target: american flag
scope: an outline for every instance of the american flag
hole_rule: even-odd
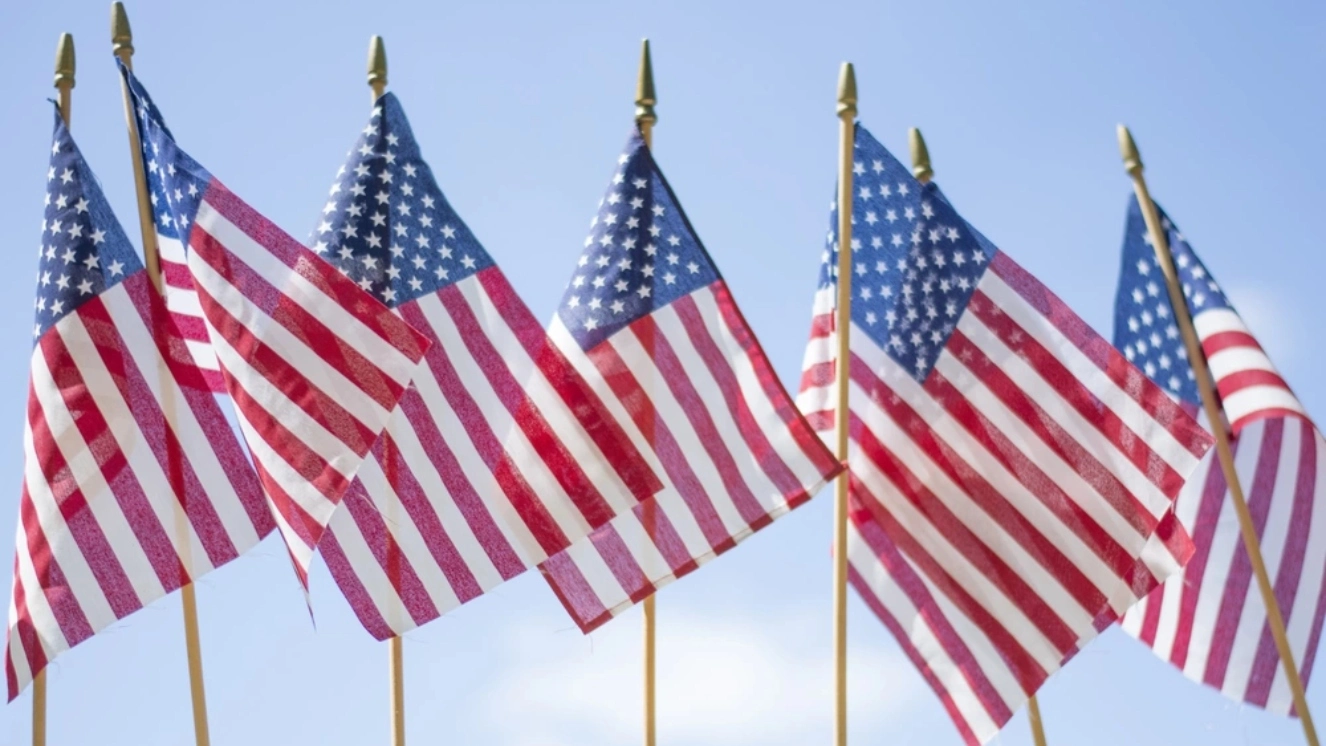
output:
[[[933,184],[922,185],[862,127],[857,126],[854,159],[850,392],[851,480],[848,554],[851,582],[936,691],[968,744],[986,743],[1065,660],[1151,588],[1176,572],[1193,547],[1172,516],[1172,501],[1212,441],[1191,418],[1039,282],[964,222]],[[830,230],[798,401],[810,420],[831,439],[836,408],[835,355],[836,236]]]
[[[542,565],[546,578],[579,626],[587,633],[673,580],[687,574],[808,499],[842,469],[799,412],[778,379],[713,262],[699,240],[638,132],[632,134],[594,220],[578,265],[550,328],[554,340],[605,401],[666,483],[661,493]]]
[[[553,555],[653,494],[660,484],[632,443],[560,352],[439,189],[395,94],[379,98],[368,123],[339,172],[312,240],[315,251],[425,334],[433,343],[411,386],[331,524],[321,549],[332,573],[364,626],[379,639],[401,634],[472,599]]]
[[[271,508],[305,590],[311,557],[334,511],[406,389],[430,342],[370,295],[235,196],[177,145],[138,79],[121,66],[133,97],[147,173],[157,175],[153,215],[157,224],[178,231],[187,254],[187,266],[223,380]]]
[[[24,434],[25,459],[8,630],[6,673],[11,701],[57,655],[144,606],[242,554],[273,528],[257,479],[213,396],[200,388],[201,376],[188,357],[184,341],[67,129],[56,114],[40,250],[27,413]]]
[[[1177,228],[1161,214],[1190,313],[1217,387],[1224,414],[1233,431],[1236,468],[1261,541],[1261,547],[1304,684],[1311,674],[1326,610],[1326,508],[1326,481],[1318,476],[1326,461],[1326,443],[1224,294]],[[1279,714],[1291,714],[1292,698],[1271,634],[1218,458],[1211,452],[1176,501],[1176,514],[1193,538],[1197,550],[1187,566],[1128,613],[1122,626],[1193,680],[1210,685],[1232,699],[1257,705]],[[1115,345],[1191,412],[1201,407],[1197,385],[1141,211],[1134,198],[1128,216],[1116,310]]]

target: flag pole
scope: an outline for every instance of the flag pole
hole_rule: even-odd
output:
[[[390,742],[392,746],[405,746],[405,722],[403,660],[403,640],[398,634],[388,639],[390,690]],[[381,36],[373,35],[370,41],[367,63],[367,82],[371,90],[372,100],[375,104],[385,91],[388,81],[385,46]],[[382,463],[389,486],[394,490],[395,483],[391,440],[384,432]],[[398,562],[393,552],[388,554],[388,575],[399,575]],[[388,505],[390,511],[395,507],[393,502]]]
[[[177,504],[176,513],[177,528],[180,534],[187,582],[182,584],[181,593],[186,649],[196,746],[210,746],[195,589],[192,580],[192,550],[187,517]],[[160,267],[159,255],[136,118],[127,81],[122,81],[122,90],[136,192],[145,268],[154,287],[164,296],[165,289]],[[123,3],[118,0],[112,4],[111,23],[112,51],[128,69],[132,70],[133,41],[132,32]],[[163,412],[167,424],[173,427],[174,420],[173,407],[168,401]]]
[[[849,457],[849,413],[850,356],[852,229],[853,178],[857,92],[853,64],[844,61],[840,73],[837,97],[837,114],[840,120],[840,158],[837,196],[838,206],[837,240],[838,244],[836,323],[837,336],[836,377],[837,400],[836,413],[837,459],[846,465]],[[847,540],[848,500],[850,479],[848,470],[837,477],[834,510],[833,629],[835,706],[834,737],[835,746],[847,746],[847,585],[848,573]]]
[[[644,709],[644,746],[656,746],[656,615],[655,596],[651,595],[643,600],[643,645]],[[635,119],[645,145],[652,151],[652,129],[658,118],[654,109],[657,101],[653,77],[649,42],[646,37],[642,42],[635,103],[636,107]],[[646,530],[653,536],[652,514],[647,505],[645,519]]]
[[[921,131],[914,127],[909,129],[909,147],[914,177],[922,184],[928,184],[933,178],[934,172],[928,148]],[[1048,746],[1037,698],[1034,692],[1028,699],[1028,716],[1035,746]]]
[[[54,71],[54,86],[58,91],[58,107],[63,122],[67,129],[71,127],[71,93],[75,83],[76,63],[74,42],[71,34],[63,33],[58,41]],[[34,676],[32,684],[32,746],[45,746],[47,741],[47,692],[46,671],[43,669]]]
[[[1210,374],[1207,360],[1198,337],[1176,272],[1165,229],[1161,224],[1159,213],[1150,196],[1143,174],[1144,167],[1132,135],[1124,125],[1118,125],[1118,137],[1125,168],[1133,180],[1134,187],[1160,267],[1165,277],[1170,299],[1196,379],[1206,416],[1210,423],[1221,467],[1238,520],[1242,537],[1267,614],[1267,621],[1291,690],[1295,710],[1300,719],[1309,746],[1318,746],[1319,742],[1305,695],[1303,684],[1288,641],[1283,617],[1265,564],[1256,530],[1236,469],[1228,433]]]

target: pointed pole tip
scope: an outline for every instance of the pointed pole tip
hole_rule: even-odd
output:
[[[54,85],[57,89],[72,88],[75,84],[76,62],[74,42],[72,35],[68,33],[63,33],[58,42],[55,65]]]
[[[373,35],[370,41],[367,66],[367,83],[373,90],[375,99],[381,96],[386,87],[388,78],[387,74],[388,68],[384,41],[380,35]]]
[[[635,120],[641,125],[653,125],[657,120],[657,115],[654,108],[657,103],[657,98],[653,75],[649,38],[643,38],[641,46],[641,54],[635,103],[636,107]]]
[[[923,184],[927,183],[932,180],[934,173],[927,145],[919,128],[913,127],[909,129],[909,145],[914,177]]]
[[[1121,156],[1126,170],[1129,174],[1135,176],[1143,171],[1143,164],[1137,146],[1129,129],[1123,124],[1117,124],[1117,133]]]
[[[840,117],[848,116],[855,117],[857,110],[857,88],[854,67],[851,62],[844,62],[841,68],[838,86],[837,111]]]
[[[132,43],[132,31],[125,8],[121,1],[112,2],[111,15],[111,38],[113,46],[113,53],[123,58],[132,55],[134,51]]]

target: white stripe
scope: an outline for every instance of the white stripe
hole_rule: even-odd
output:
[[[385,422],[389,413],[357,383],[347,378],[333,365],[324,360],[320,353],[249,300],[241,291],[196,255],[191,268],[201,290],[205,291],[215,302],[255,339],[261,341],[283,360],[297,365],[299,374],[310,384],[335,401],[361,423],[371,428],[376,424]],[[209,320],[208,329],[218,359],[223,357],[220,349],[223,336]],[[246,362],[239,368],[228,366],[224,359],[219,359],[219,365],[227,365],[232,371],[251,370]],[[252,372],[245,374],[265,379],[260,373]],[[282,393],[276,392],[285,401],[290,401]]]
[[[329,528],[344,556],[374,607],[392,630],[399,633],[413,627],[402,622],[410,615],[405,613],[403,602],[367,543],[348,507],[343,507],[334,513]]]
[[[158,231],[156,235],[159,256],[161,264],[173,264],[182,266],[187,265],[187,253],[181,241],[176,237],[164,235]]]
[[[1301,413],[1305,412],[1294,395],[1286,389],[1272,386],[1258,386],[1240,390],[1226,397],[1221,397],[1226,414],[1235,423],[1244,417],[1260,410],[1281,408]]]
[[[338,301],[328,296],[315,284],[280,260],[264,246],[252,239],[204,200],[199,207],[194,228],[205,231],[238,260],[243,262],[276,289],[335,332],[340,340],[377,364],[380,370],[399,384],[407,385],[416,366],[403,352],[390,342],[381,338]],[[207,264],[190,251],[189,262],[195,281],[199,281],[199,265]],[[310,260],[325,262],[309,252]]]
[[[209,341],[208,342],[185,339],[184,343],[190,355],[197,367],[211,371],[219,371],[219,363]],[[192,295],[196,296],[196,292],[191,292]]]

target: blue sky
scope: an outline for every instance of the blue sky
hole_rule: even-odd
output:
[[[797,380],[835,173],[834,91],[840,61],[857,64],[862,122],[904,158],[907,126],[924,128],[940,183],[965,217],[1108,334],[1129,183],[1119,163],[1113,125],[1130,123],[1141,147],[1153,192],[1180,225],[1312,413],[1326,412],[1316,300],[1326,263],[1317,226],[1326,189],[1326,108],[1318,94],[1326,57],[1326,6],[1299,2],[913,2],[435,3],[416,0],[188,3],[139,0],[128,6],[135,33],[136,67],[183,146],[239,194],[299,238],[313,228],[333,175],[365,120],[370,100],[363,66],[370,33],[387,39],[391,83],[447,196],[540,318],[551,316],[631,122],[639,38],[652,38],[659,98],[655,154],[785,382]],[[830,736],[830,500],[827,492],[660,596],[660,738],[668,746],[822,744]],[[639,614],[629,613],[587,638],[576,630],[539,577],[528,575],[406,637],[407,725],[413,743],[613,746],[639,739]],[[387,741],[386,647],[363,633],[322,566],[311,576],[318,627],[313,629],[284,550],[274,536],[252,553],[201,581],[199,598],[213,743],[358,744]],[[14,536],[33,291],[30,247],[37,243],[49,143],[52,58],[59,32],[74,33],[80,61],[72,129],[131,236],[138,236],[119,85],[110,55],[107,1],[0,4],[3,118],[0,122],[0,240],[16,263],[0,277],[0,381],[0,479],[11,487],[0,503],[0,536]],[[1302,742],[1299,728],[1190,683],[1115,629],[1082,653],[1042,691],[1050,743],[1261,745]],[[178,597],[168,597],[58,659],[50,674],[50,743],[182,744],[192,739]],[[960,743],[943,710],[881,626],[856,599],[851,600],[852,743]],[[29,741],[29,699],[0,708],[0,743]],[[1032,743],[1021,715],[999,737],[1003,745]],[[1326,688],[1308,693],[1319,720],[1326,717]]]

